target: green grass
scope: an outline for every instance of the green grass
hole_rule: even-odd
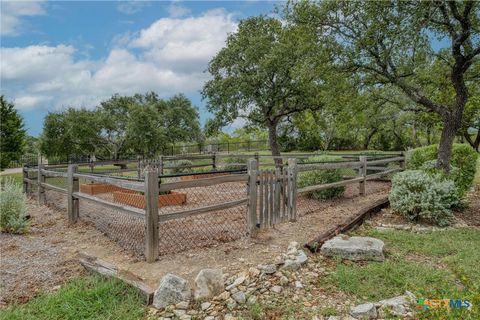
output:
[[[475,229],[455,229],[422,234],[418,234],[405,231],[396,231],[380,232],[372,230],[361,232],[362,235],[370,236],[384,240],[387,250],[387,260],[382,263],[374,262],[363,264],[345,264],[340,261],[336,263],[332,274],[320,281],[320,285],[329,287],[334,290],[339,289],[363,301],[375,301],[402,294],[407,290],[412,291],[418,298],[433,299],[468,299],[474,306],[471,312],[466,310],[446,309],[429,310],[421,314],[421,318],[436,319],[441,316],[447,319],[480,319],[480,272],[478,272],[478,263],[480,259],[480,232]]]
[[[27,320],[31,319],[39,320],[46,319],[51,320],[60,319],[64,320],[89,319],[139,319],[145,316],[145,309],[142,298],[131,288],[118,281],[112,280],[106,280],[98,277],[90,276],[88,277],[76,279],[69,282],[55,293],[42,295],[23,305],[13,305],[0,312],[0,319],[5,320]]]
[[[7,178],[8,177],[13,179],[16,183],[21,184],[22,184],[23,174],[21,173],[15,173],[13,174],[9,174],[1,175],[0,178],[1,179]]]

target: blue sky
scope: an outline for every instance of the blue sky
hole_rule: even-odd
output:
[[[187,1],[183,2],[97,1],[17,2],[1,1],[1,93],[14,102],[24,117],[29,134],[36,136],[41,132],[44,115],[51,110],[60,110],[66,107],[92,107],[115,93],[128,94],[153,90],[166,99],[176,93],[184,93],[200,108],[202,122],[208,117],[199,93],[203,83],[209,77],[205,72],[208,62],[223,45],[227,34],[235,31],[238,21],[251,15],[270,14],[278,2],[266,1]]]

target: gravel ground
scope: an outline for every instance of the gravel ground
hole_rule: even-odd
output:
[[[149,264],[140,260],[121,247],[90,223],[79,222],[73,226],[68,226],[64,211],[60,211],[44,206],[37,206],[33,201],[28,205],[32,221],[27,235],[14,235],[0,234],[1,266],[1,303],[5,304],[16,300],[23,302],[42,291],[51,291],[72,277],[81,276],[84,272],[76,259],[79,251],[101,258],[137,275],[153,287],[157,286],[160,278],[169,271],[192,281],[200,269],[207,268],[222,268],[228,275],[271,260],[284,251],[290,241],[296,241],[302,244],[312,239],[322,232],[352,216],[362,207],[386,195],[389,189],[389,183],[369,182],[366,197],[358,196],[358,186],[348,186],[345,198],[323,202],[317,211],[299,217],[296,223],[283,223],[261,232],[254,239],[244,238],[230,242],[218,244],[207,248],[194,248],[180,253],[161,256],[159,261]]]

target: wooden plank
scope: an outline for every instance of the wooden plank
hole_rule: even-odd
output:
[[[195,215],[207,213],[213,211],[222,210],[238,206],[244,204],[248,204],[249,197],[247,197],[240,199],[218,204],[191,209],[175,212],[167,214],[161,214],[158,221],[163,222],[171,220],[183,218],[195,216]]]
[[[247,220],[248,232],[250,236],[254,236],[255,234],[257,222],[257,161],[251,158],[248,162],[248,171],[249,175],[248,188],[248,198],[249,198],[247,214]]]
[[[145,179],[145,220],[145,256],[148,263],[154,262],[159,256],[159,224],[158,206],[159,184],[158,171],[148,166],[144,173]]]
[[[353,161],[349,162],[339,162],[312,164],[302,164],[298,165],[298,172],[301,172],[315,170],[327,170],[331,169],[352,168],[360,168],[363,164],[359,161]]]
[[[274,177],[274,172],[273,170],[269,170],[269,207],[270,225],[273,227],[275,223],[274,208],[274,182],[275,184]]]
[[[68,177],[68,173],[66,172],[61,172],[48,170],[42,169],[41,172],[45,177],[61,177],[66,178]]]
[[[379,212],[383,208],[387,207],[389,203],[388,197],[384,197],[360,209],[358,213],[353,218],[350,218],[339,224],[331,228],[314,239],[309,242],[304,246],[314,253],[319,251],[324,242],[341,233],[344,233],[354,228],[363,222],[367,218],[373,214]]]
[[[318,185],[310,186],[305,187],[297,190],[297,194],[322,190],[346,185],[358,182],[363,180],[365,178],[361,177],[359,177],[352,179],[348,180],[344,180],[331,183]]]
[[[39,205],[44,205],[45,203],[45,190],[42,185],[45,181],[45,177],[42,173],[43,164],[42,163],[42,158],[40,154],[38,155],[37,174],[37,183],[38,181],[37,188],[37,201]]]
[[[367,166],[367,170],[376,171],[384,171],[390,169],[389,167],[385,167],[373,166]]]
[[[280,197],[281,185],[281,169],[282,168],[278,167],[275,170],[275,178],[274,201],[275,205],[274,206],[274,211],[276,219],[275,218],[275,223],[277,224],[281,222],[281,201]]]
[[[259,212],[260,228],[265,228],[265,222],[264,203],[264,173],[263,169],[258,171],[259,175],[259,194],[258,199],[259,197]]]
[[[114,265],[107,262],[96,257],[91,256],[82,252],[80,253],[79,262],[90,272],[95,273],[107,278],[116,278],[130,286],[136,289],[144,298],[145,303],[148,305],[152,303],[155,290],[145,283],[141,279],[130,272],[125,270],[121,270]]]
[[[288,177],[290,185],[289,190],[290,188],[290,221],[296,221],[297,217],[297,204],[296,206],[297,198],[297,194],[299,193],[297,190],[297,179],[298,171],[297,160],[294,158],[289,158],[288,161]]]
[[[68,166],[68,171],[67,194],[67,209],[68,219],[70,223],[75,223],[78,218],[79,204],[78,199],[73,196],[73,193],[79,191],[79,187],[78,180],[74,175],[78,169],[78,165],[73,164]]]
[[[366,156],[360,156],[359,159],[362,164],[362,166],[359,171],[359,174],[362,179],[360,180],[359,187],[359,191],[360,195],[365,196],[366,194],[366,185],[367,165],[367,160]]]
[[[93,202],[111,209],[118,210],[133,216],[134,217],[138,218],[145,219],[145,212],[144,210],[133,207],[125,206],[107,201],[84,193],[76,192],[72,194],[74,195],[73,196],[78,199],[84,199],[88,201]]]
[[[181,166],[180,168],[191,168],[206,167],[213,166],[213,163],[208,163],[206,164],[191,165],[185,166]],[[176,169],[180,167],[178,166],[164,166],[163,169]],[[207,171],[206,173],[208,173]]]
[[[404,161],[404,157],[392,157],[394,158],[390,158],[378,160],[369,161],[368,160],[367,165],[371,165],[382,164],[389,163],[393,162]]]
[[[132,181],[126,180],[128,179],[114,178],[108,177],[95,175],[75,173],[73,177],[88,179],[97,182],[107,183],[110,184],[123,188],[130,189],[136,191],[143,192],[145,191],[143,182]]]
[[[248,174],[232,174],[230,175],[225,175],[208,178],[183,181],[174,182],[161,184],[160,188],[160,192],[164,192],[173,190],[178,189],[182,189],[198,187],[209,186],[223,183],[236,182],[248,182]]]
[[[67,194],[67,189],[59,188],[61,187],[56,186],[46,183],[41,183],[41,186],[46,189],[49,189],[66,194]]]

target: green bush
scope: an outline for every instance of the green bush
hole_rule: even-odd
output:
[[[476,164],[478,153],[469,146],[465,144],[454,144],[453,146],[451,162],[452,170],[449,175],[449,179],[453,180],[456,186],[458,195],[462,198],[472,185],[476,170]],[[424,147],[418,148],[412,150],[407,153],[407,168],[413,170],[424,169],[431,173],[442,173],[434,166],[438,153],[438,145],[432,145]]]
[[[430,220],[442,226],[449,224],[450,219],[452,215],[451,209],[459,205],[460,200],[458,196],[454,182],[438,174],[430,174],[421,170],[408,170],[397,174],[392,179],[392,188],[389,196],[390,204],[393,210],[403,215],[411,220],[426,219]]]
[[[225,158],[222,162],[224,163],[223,170],[239,170],[246,169],[247,167],[247,163],[248,159],[247,158],[239,157],[228,157],[230,158]]]
[[[25,194],[23,193],[21,184],[16,183],[12,178],[8,177],[0,181],[1,188],[0,193],[0,228],[2,232],[17,233],[24,233],[28,225],[26,218],[27,208],[27,199]]]
[[[193,165],[192,161],[188,160],[177,160],[172,163],[174,168],[172,169],[172,173],[191,173],[192,171],[192,170],[191,166]]]
[[[309,186],[324,184],[335,182],[342,180],[342,174],[341,170],[337,169],[331,170],[319,170],[309,171],[303,172],[298,174],[298,187],[301,188]],[[344,186],[339,187],[331,188],[325,190],[315,191],[307,193],[306,194],[307,197],[319,200],[325,200],[334,198],[342,196],[345,190]]]

